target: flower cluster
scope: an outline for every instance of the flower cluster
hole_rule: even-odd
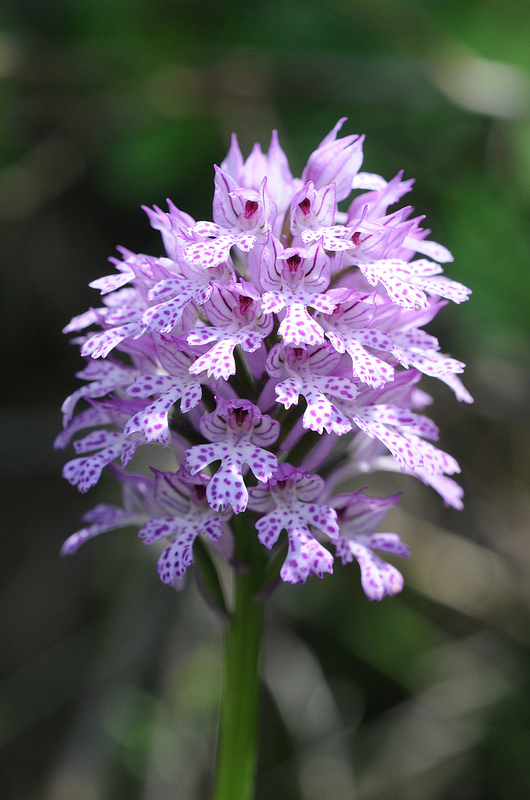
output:
[[[342,118],[311,155],[299,179],[293,177],[275,131],[266,156],[257,144],[245,162],[234,135],[227,157],[216,169],[212,221],[196,221],[168,201],[168,210],[145,208],[151,224],[161,235],[166,254],[159,258],[120,249],[121,259],[111,259],[117,271],[90,284],[102,294],[102,305],[74,318],[64,331],[75,333],[88,364],[77,376],[87,382],[63,403],[64,428],[55,445],[64,448],[80,430],[87,434],[73,442],[77,457],[65,464],[64,476],[82,492],[94,486],[108,464],[124,486],[123,508],[100,505],[86,515],[86,526],[68,539],[62,551],[71,554],[86,540],[108,530],[134,524],[145,543],[168,540],[158,562],[161,581],[178,587],[192,561],[194,539],[203,534],[224,558],[231,560],[232,515],[248,514],[248,529],[282,564],[279,577],[293,584],[333,570],[332,548],[343,563],[358,560],[364,591],[371,600],[400,592],[403,576],[374,551],[406,556],[409,551],[395,533],[375,533],[387,511],[399,498],[370,497],[362,491],[341,492],[358,475],[382,469],[401,470],[432,486],[449,506],[462,507],[462,491],[450,476],[460,470],[454,458],[436,447],[438,428],[423,412],[432,399],[416,385],[423,375],[441,379],[461,401],[473,401],[458,376],[465,365],[441,352],[437,339],[422,329],[446,303],[466,301],[470,290],[442,274],[442,265],[453,260],[448,250],[431,240],[410,206],[391,210],[411,189],[413,181],[361,172],[363,136],[337,138]],[[152,479],[125,469],[140,445],[155,444],[168,448],[174,467],[169,471],[154,470]],[[80,399],[86,408],[73,416]]]

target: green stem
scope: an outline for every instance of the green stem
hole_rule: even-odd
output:
[[[225,632],[224,651],[224,668],[220,715],[220,723],[214,795],[214,800],[251,800],[254,795],[257,750],[260,682],[259,673],[263,619],[263,604],[253,600],[262,578],[261,564],[255,564],[250,568],[235,575],[234,612]],[[249,536],[249,531],[237,531],[241,534]]]

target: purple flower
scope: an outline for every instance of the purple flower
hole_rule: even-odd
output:
[[[277,207],[279,213],[284,213],[290,203],[291,199],[301,180],[295,180],[291,174],[287,158],[279,143],[277,131],[273,131],[267,157],[263,153],[260,146],[257,142],[251,153],[244,163],[236,135],[232,135],[230,148],[226,158],[221,165],[221,170],[234,179],[237,184],[257,191],[266,176],[267,180],[267,193]]]
[[[207,375],[217,379],[222,378],[226,380],[237,372],[233,350],[239,345],[245,352],[253,352],[259,348],[266,337],[271,333],[273,326],[273,318],[264,314],[260,295],[251,283],[241,280],[240,284],[232,283],[225,286],[217,286],[209,300],[204,304],[204,312],[210,324],[193,328],[187,335],[188,344],[197,347],[215,342],[214,346],[197,358],[189,369],[190,373],[197,374],[207,370]]]
[[[135,368],[123,365],[109,359],[108,361],[89,361],[84,370],[76,373],[76,377],[92,381],[77,390],[65,400],[61,408],[63,415],[63,420],[65,427],[69,424],[78,401],[83,398],[87,399],[101,397],[126,385],[137,376],[138,372]]]
[[[351,562],[354,558],[358,561],[361,571],[361,584],[368,598],[380,600],[386,595],[394,595],[400,592],[403,586],[402,574],[392,565],[384,561],[372,551],[376,550],[404,557],[409,556],[409,550],[396,533],[375,533],[376,529],[384,518],[388,509],[396,504],[401,495],[386,498],[366,497],[362,491],[334,497],[331,504],[336,511],[340,532],[336,542],[336,554],[341,558],[343,565]]]
[[[338,354],[348,353],[352,363],[352,376],[376,388],[381,387],[394,378],[394,367],[383,358],[391,354],[396,359],[401,355],[394,340],[385,333],[382,328],[372,324],[378,307],[371,301],[372,297],[352,291],[345,295],[343,290],[334,290],[338,300],[341,292],[341,298],[330,315],[324,316],[318,318],[326,337]],[[382,357],[377,357],[372,351],[381,351]]]
[[[168,473],[155,470],[155,483],[154,498],[163,511],[169,512],[168,516],[149,518],[138,534],[145,544],[151,544],[167,538],[172,539],[159,556],[158,573],[163,583],[173,585],[182,579],[186,570],[193,561],[192,547],[195,540],[199,535],[204,534],[215,544],[222,535],[227,533],[226,523],[231,513],[215,513],[207,501],[206,496],[208,481],[203,475],[191,476],[184,467],[176,473]]]
[[[282,580],[292,583],[303,583],[312,573],[322,577],[324,572],[331,573],[333,559],[328,550],[313,536],[312,530],[336,540],[338,534],[337,513],[330,507],[312,502],[323,492],[324,480],[317,475],[310,476],[286,463],[279,466],[274,475],[268,482],[265,489],[257,488],[251,490],[251,500],[250,507],[261,512],[268,511],[256,523],[259,541],[269,549],[275,545],[282,530],[286,531],[288,538],[288,551],[280,573]]]
[[[276,385],[276,399],[287,408],[298,403],[301,396],[305,399],[306,407],[303,416],[304,427],[319,433],[324,431],[341,435],[346,433],[353,428],[347,417],[337,405],[336,399],[342,397],[347,401],[355,399],[359,390],[351,379],[335,374],[340,357],[328,347],[324,346],[307,350],[276,345],[271,349],[267,362],[267,371],[273,377],[286,377]]]
[[[212,293],[215,279],[225,281],[231,273],[231,267],[221,262],[215,264],[213,269],[205,270],[202,266],[188,262],[185,255],[181,254],[177,263],[160,259],[157,265],[157,274],[159,278],[148,292],[148,301],[156,301],[142,315],[141,324],[146,331],[166,333],[173,331],[181,321],[186,310],[192,303],[194,307],[200,306],[208,300]]]
[[[153,469],[155,479],[115,470],[123,485],[123,507],[100,504],[84,515],[84,521],[90,524],[69,537],[64,544],[61,551],[63,555],[72,554],[86,541],[105,532],[133,525],[142,526],[139,535],[144,544],[152,544],[164,539],[172,540],[164,547],[158,561],[158,572],[163,583],[180,588],[186,570],[193,561],[192,548],[196,537],[204,533],[212,543],[217,543],[222,536],[229,536],[227,525],[230,513],[216,514],[206,501],[206,487],[209,480],[203,476],[191,476],[183,467],[177,472],[163,472]]]
[[[304,344],[312,345],[324,343],[324,330],[313,318],[308,311],[308,307],[316,309],[322,313],[329,314],[333,311],[335,304],[325,291],[329,285],[331,275],[329,258],[326,254],[320,242],[308,248],[283,248],[278,240],[271,235],[262,250],[259,279],[261,286],[266,290],[261,301],[264,314],[277,314],[285,309],[285,313],[278,328],[278,334],[286,345],[297,346]]]
[[[206,468],[213,462],[218,460],[222,463],[208,484],[207,493],[208,502],[217,511],[230,505],[236,514],[245,510],[248,500],[248,494],[242,473],[243,465],[248,465],[256,478],[263,483],[269,479],[277,465],[277,457],[264,448],[276,442],[279,431],[279,423],[267,415],[262,415],[259,409],[248,401],[241,400],[235,401],[218,398],[216,411],[200,419],[200,430],[211,443],[206,445],[197,445],[187,450],[186,465],[192,475]]]
[[[213,223],[206,221],[197,223],[192,230],[204,237],[216,237],[212,240],[197,242],[186,249],[186,259],[200,264],[204,267],[214,267],[226,261],[233,245],[243,252],[249,252],[259,240],[263,241],[269,231],[273,228],[276,217],[276,207],[266,192],[266,177],[263,178],[258,191],[241,187],[226,173],[216,166],[215,189],[213,205]]]
[[[462,508],[462,491],[452,476],[460,471],[456,460],[437,446],[438,428],[424,412],[432,400],[419,384],[420,379],[443,381],[462,402],[473,402],[460,378],[465,364],[443,352],[440,342],[424,328],[448,302],[462,303],[470,291],[442,269],[453,261],[448,249],[429,239],[421,217],[413,217],[411,206],[396,207],[414,184],[400,172],[389,181],[374,173],[362,172],[364,136],[341,136],[342,118],[312,153],[300,177],[294,177],[274,131],[266,156],[257,144],[245,161],[234,134],[227,156],[215,170],[212,219],[197,221],[168,201],[167,211],[144,207],[151,226],[161,234],[162,253],[155,257],[118,248],[120,258],[110,258],[117,271],[90,283],[102,295],[102,304],[74,317],[64,331],[75,335],[87,364],[76,376],[86,382],[63,402],[63,430],[54,443],[60,449],[72,443],[77,456],[65,465],[63,475],[83,492],[94,486],[107,466],[123,485],[123,507],[100,504],[84,518],[86,525],[66,541],[62,552],[71,553],[89,538],[126,525],[136,525],[145,544],[167,540],[159,561],[161,581],[179,587],[191,562],[197,536],[233,565],[231,537],[251,536],[259,538],[284,581],[295,583],[333,571],[333,550],[344,563],[358,560],[363,588],[371,600],[401,591],[402,575],[376,553],[409,554],[395,533],[376,533],[386,512],[399,497],[373,498],[358,490],[334,496],[334,491],[377,470],[400,471],[435,489],[448,506]],[[175,468],[143,478],[127,468],[139,445],[164,446]],[[232,520],[245,513],[245,526]]]
[[[124,428],[124,434],[128,436],[137,431],[142,432],[147,442],[157,442],[165,446],[169,441],[170,436],[168,416],[173,405],[180,399],[180,413],[186,413],[197,406],[201,399],[202,389],[200,380],[189,371],[195,362],[194,357],[184,350],[180,341],[169,336],[160,336],[154,337],[155,349],[161,368],[161,374],[148,373],[140,376],[125,389],[126,396],[144,399],[158,396],[156,400],[149,403],[128,420]],[[168,371],[164,375],[162,370]]]

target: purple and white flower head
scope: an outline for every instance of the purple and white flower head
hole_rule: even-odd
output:
[[[76,376],[86,382],[63,402],[63,430],[55,442],[60,449],[72,442],[77,456],[65,465],[63,475],[82,492],[92,488],[109,466],[123,487],[123,507],[99,505],[85,516],[86,526],[66,540],[62,553],[73,553],[86,539],[123,526],[136,525],[145,544],[164,542],[158,569],[162,581],[179,589],[193,560],[198,539],[237,569],[237,536],[255,537],[283,581],[297,583],[332,572],[334,559],[359,562],[362,586],[369,600],[399,593],[404,582],[397,568],[377,555],[408,556],[409,551],[396,534],[376,532],[388,511],[400,497],[376,498],[353,486],[375,470],[399,470],[434,488],[448,505],[462,508],[462,491],[452,476],[460,471],[456,460],[436,446],[438,427],[423,413],[431,400],[418,381],[438,379],[452,389],[458,401],[473,402],[460,378],[464,364],[443,353],[436,338],[423,329],[448,302],[463,303],[471,291],[442,271],[453,259],[447,248],[431,240],[410,206],[395,207],[414,184],[400,172],[390,180],[362,170],[364,136],[338,136],[345,119],[339,121],[311,155],[299,178],[294,177],[275,131],[266,156],[257,143],[245,161],[234,134],[226,159],[215,169],[212,220],[196,221],[168,201],[168,210],[145,208],[151,226],[162,235],[163,252],[154,257],[119,248],[120,258],[110,259],[117,271],[90,284],[102,294],[102,305],[75,317],[64,330],[75,335],[88,364]],[[176,469],[142,476],[127,468],[138,447],[147,444],[171,449]],[[245,514],[246,525],[235,524]]]

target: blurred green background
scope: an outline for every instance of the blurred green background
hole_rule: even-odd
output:
[[[431,327],[446,351],[468,363],[466,384],[477,400],[473,407],[459,405],[444,386],[421,384],[437,398],[432,415],[442,428],[442,444],[462,463],[465,511],[445,510],[434,492],[402,476],[372,476],[368,493],[405,491],[403,501],[387,525],[412,546],[413,558],[403,566],[407,585],[400,598],[369,604],[362,593],[354,565],[302,587],[280,589],[269,605],[258,800],[526,800],[530,795],[530,431],[528,423],[530,304],[530,9],[526,0],[273,0],[192,2],[164,0],[4,0],[0,13],[0,219],[2,364],[0,458],[3,515],[0,608],[0,795],[8,800],[204,800],[209,797],[220,671],[220,626],[190,583],[181,597],[159,584],[151,552],[142,549],[132,531],[103,536],[66,561],[58,558],[59,547],[89,507],[115,498],[116,486],[105,481],[84,498],[59,477],[65,454],[51,452],[63,398],[77,386],[78,353],[60,332],[70,318],[98,300],[88,282],[106,273],[116,244],[156,254],[161,246],[139,206],[171,200],[198,219],[211,216],[213,163],[220,163],[236,130],[245,156],[257,139],[266,147],[275,126],[295,173],[340,116],[348,116],[347,133],[366,133],[364,169],[391,177],[400,169],[417,180],[412,201],[440,241],[456,254],[446,274],[474,289],[469,304],[446,308]]]

